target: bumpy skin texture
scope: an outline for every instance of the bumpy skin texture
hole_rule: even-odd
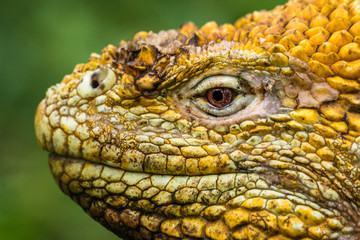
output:
[[[193,23],[186,23],[177,30],[164,31],[157,34],[142,32],[136,34],[133,41],[121,42],[119,47],[108,45],[100,55],[92,54],[88,63],[77,65],[72,74],[66,76],[61,83],[50,88],[37,110],[35,120],[36,135],[40,146],[50,152],[49,158],[50,168],[59,187],[96,220],[119,236],[127,239],[360,239],[360,136],[360,1],[322,0],[294,0],[271,11],[256,12],[239,19],[234,25],[227,24],[219,26],[213,21],[198,29]],[[208,92],[215,88],[232,89],[231,104],[216,108],[209,103]]]

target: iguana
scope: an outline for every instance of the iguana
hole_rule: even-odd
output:
[[[360,81],[360,0],[290,0],[286,5],[276,7],[272,10],[255,12],[239,19],[233,24],[218,25],[212,21],[199,28],[189,21],[176,30],[137,33],[131,41],[122,41],[119,46],[109,45],[99,54],[91,54],[88,63],[80,64],[58,84],[49,88],[35,115],[35,130],[39,145],[49,152],[49,163],[54,178],[64,193],[68,195],[92,217],[121,238],[130,239],[360,239]]]

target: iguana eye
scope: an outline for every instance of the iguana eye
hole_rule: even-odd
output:
[[[209,103],[215,107],[221,108],[226,106],[230,104],[231,103],[233,99],[235,94],[234,93],[231,89],[227,88],[214,88],[208,90],[206,96],[207,94],[207,99]]]
[[[201,76],[193,78],[173,90],[169,93],[176,109],[185,116],[191,119],[195,119],[208,126],[223,126],[243,121],[247,119],[255,119],[261,117],[265,117],[279,112],[280,102],[276,95],[271,90],[267,90],[262,87],[264,82],[270,82],[271,78],[265,75],[254,73],[244,72],[236,73],[232,72],[228,75]],[[224,74],[229,72],[224,70]],[[232,73],[237,75],[231,75]]]
[[[116,80],[116,74],[111,70],[106,68],[102,68],[94,71],[90,71],[85,73],[85,74],[80,82],[77,87],[77,91],[80,96],[84,98],[95,97],[110,89],[114,84]]]
[[[193,89],[192,94],[190,91],[192,103],[200,110],[209,115],[214,116],[221,117],[228,116],[245,108],[254,100],[255,94],[252,93],[251,88],[245,80],[234,76],[220,75],[208,77],[199,82]]]

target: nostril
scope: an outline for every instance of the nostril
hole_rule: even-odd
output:
[[[77,87],[77,91],[81,97],[85,98],[94,97],[95,97],[110,89],[115,83],[117,79],[117,78],[116,74],[111,70],[106,68],[99,68],[94,71],[90,71],[86,72],[79,83]]]
[[[91,86],[92,88],[96,88],[100,85],[98,81],[99,80],[92,80],[91,82]]]
[[[91,75],[91,79],[90,83],[91,87],[95,89],[96,88],[100,85],[99,81],[100,73],[102,72],[95,72]],[[102,75],[104,75],[103,73]]]

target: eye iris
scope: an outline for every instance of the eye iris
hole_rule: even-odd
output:
[[[207,99],[210,104],[214,106],[219,108],[224,107],[231,103],[233,99],[233,92],[228,88],[214,88],[207,91]]]

